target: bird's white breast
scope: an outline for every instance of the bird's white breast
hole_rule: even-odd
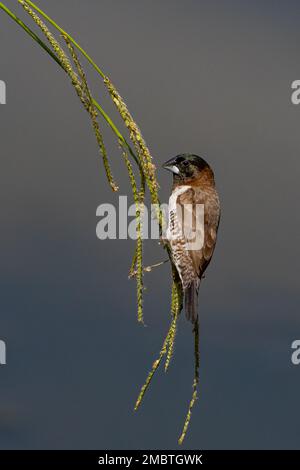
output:
[[[195,276],[190,257],[187,251],[186,242],[185,237],[184,237],[181,224],[178,218],[177,209],[177,198],[182,194],[191,188],[191,186],[186,185],[184,186],[179,186],[174,190],[169,199],[169,214],[168,227],[166,235],[171,247],[173,261],[175,264],[184,288],[188,286]]]
[[[168,240],[174,239],[174,237],[179,236],[178,230],[181,229],[178,225],[177,210],[177,200],[178,196],[179,196],[191,188],[191,186],[187,185],[183,185],[185,186],[178,186],[172,193],[169,199],[168,212],[168,227],[166,235]]]
[[[178,186],[172,193],[169,199],[169,213],[171,209],[172,210],[176,210],[176,204],[178,196],[182,194],[188,190],[192,188],[191,187],[190,185],[184,185],[182,186]]]

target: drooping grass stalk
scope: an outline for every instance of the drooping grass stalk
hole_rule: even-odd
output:
[[[76,42],[74,38],[70,35],[32,1],[26,0],[26,3],[41,14],[49,23],[69,39],[73,44],[84,56],[100,75],[104,81],[116,106],[124,120],[125,124],[129,131],[131,139],[133,142],[139,157],[139,165],[142,165],[143,173],[146,179],[151,196],[151,200],[153,204],[159,204],[157,181],[155,173],[155,167],[152,161],[151,155],[139,128],[133,119],[120,95],[109,79],[100,68],[80,45]],[[162,224],[162,214],[160,210],[156,213],[159,224]],[[119,108],[116,100],[122,105],[122,109]],[[23,5],[24,0],[17,0]],[[126,114],[126,119],[125,116],[125,110]]]
[[[88,61],[95,69],[100,75],[103,79],[105,78],[105,74],[87,53],[74,39],[71,35],[70,35],[62,28],[51,18],[33,2],[29,0],[26,0],[26,3],[30,5],[31,7],[37,11],[53,26],[62,34],[65,36],[67,36],[70,41],[83,55]]]
[[[66,36],[63,36],[66,41],[78,73],[79,73],[80,79],[74,70],[68,57],[63,49],[42,20],[38,16],[28,5],[25,0],[18,0],[25,10],[41,30],[47,39],[60,62],[63,68],[70,78],[73,86],[81,102],[89,114],[91,118],[94,131],[102,156],[107,178],[112,190],[117,192],[118,188],[113,179],[110,167],[108,161],[106,151],[103,140],[97,120],[97,113],[95,110],[91,95],[86,80],[83,70],[74,50]]]
[[[158,187],[155,172],[155,167],[152,161],[151,155],[139,128],[133,119],[120,95],[109,79],[82,47],[62,28],[51,18],[33,2],[29,0],[18,0],[24,7],[24,3],[29,5],[37,11],[59,31],[70,40],[86,58],[104,80],[109,92],[129,131],[131,139],[135,147],[138,157],[136,161],[141,168],[143,176],[146,180],[150,193],[152,202],[158,209],[156,214],[160,227],[162,227],[163,219],[163,215],[160,209],[158,194]],[[129,149],[130,153],[132,154],[130,147]]]
[[[158,187],[155,172],[155,167],[152,162],[152,158],[148,148],[144,140],[140,130],[129,111],[124,101],[108,77],[105,77],[104,82],[113,101],[127,128],[130,133],[130,137],[135,147],[137,153],[139,157],[144,176],[145,176],[151,196],[151,200],[153,204],[158,204]]]
[[[156,205],[159,209],[156,214],[160,226],[162,226],[162,214],[159,207],[158,190],[155,170],[149,150],[142,136],[140,129],[134,121],[125,104],[118,92],[109,79],[78,43],[62,28],[34,3],[28,0],[18,0],[23,6],[27,4],[27,11],[30,10],[29,5],[37,11],[59,31],[73,43],[93,66],[103,79],[117,108],[124,120],[125,124],[130,132],[130,136],[137,151],[138,159],[135,159],[140,167],[142,179],[147,181],[147,185],[149,189],[152,203]],[[142,203],[137,210],[137,241],[136,256],[137,282],[138,314],[138,320],[143,321],[142,307],[143,289],[143,272],[142,257],[141,212]],[[144,199],[144,191],[140,193],[139,199]],[[131,149],[129,149],[132,154]]]
[[[147,184],[150,193],[152,205],[156,210],[156,217],[161,231],[162,231],[163,221],[163,215],[160,207],[158,193],[158,185],[156,175],[156,168],[152,161],[152,157],[140,130],[128,109],[123,99],[109,78],[105,77],[104,82],[113,101],[129,132],[131,141],[132,141],[140,162],[142,172]],[[171,260],[170,252],[168,252],[170,260]]]
[[[46,44],[19,18],[1,2],[0,3],[0,8],[10,16],[10,18],[16,22],[23,29],[49,54],[58,64],[58,65],[62,66],[59,60],[56,56]]]
[[[0,1],[0,8],[13,20],[34,40],[42,47],[59,66],[63,68],[62,64],[56,56],[48,46],[20,19]],[[138,166],[139,162],[134,152],[126,139],[112,120],[96,100],[93,98],[94,105],[115,134],[119,141],[121,146],[126,148],[132,157],[135,161]],[[82,49],[78,45],[79,50]]]
[[[160,351],[158,359],[155,360],[152,366],[152,368],[148,375],[144,384],[141,389],[134,408],[135,412],[138,409],[149,386],[155,373],[157,370],[164,356],[167,352],[167,348],[169,340],[170,334],[171,325],[169,329]]]
[[[171,313],[173,318],[171,326],[170,337],[169,341],[168,346],[167,356],[165,364],[165,371],[167,371],[174,352],[175,339],[176,335],[178,318],[182,309],[182,303],[183,295],[182,284],[179,277],[177,270],[172,262],[171,268],[172,266],[172,282],[171,305]]]
[[[141,230],[142,232],[141,215],[141,207],[139,203],[137,214],[137,253],[136,264],[137,274],[136,278],[137,288],[137,314],[138,322],[144,323],[143,316],[143,291],[144,287],[143,280],[143,248],[142,237]]]
[[[63,36],[68,48],[81,80],[81,86],[83,90],[85,98],[83,103],[85,108],[88,112],[91,118],[92,124],[98,145],[100,149],[107,178],[111,187],[113,191],[117,191],[118,187],[114,181],[108,160],[107,155],[106,149],[101,131],[99,125],[97,118],[98,114],[93,103],[92,96],[88,86],[85,74],[78,58],[72,45],[67,36]]]
[[[143,290],[144,292],[143,273],[143,228],[142,224],[144,208],[145,186],[145,181],[142,173],[141,178],[141,187],[139,193],[136,213],[137,227],[137,238],[136,261],[136,268],[137,274],[136,278],[137,286],[137,292],[138,314],[138,321],[144,324],[143,315]]]
[[[189,425],[191,418],[192,410],[198,397],[198,392],[197,392],[199,380],[199,366],[200,362],[199,353],[199,324],[198,318],[194,327],[194,355],[195,367],[194,371],[193,392],[192,397],[189,406],[182,432],[179,438],[178,442],[181,446],[185,438]]]
[[[141,175],[141,188],[138,192],[136,181],[132,167],[131,163],[125,150],[123,150],[123,157],[125,161],[132,189],[133,195],[134,200],[136,208],[136,221],[137,225],[136,229],[137,233],[137,240],[136,247],[131,266],[129,273],[130,277],[135,270],[136,275],[137,291],[137,316],[139,322],[144,323],[143,318],[143,273],[142,252],[143,248],[142,227],[142,208],[144,201],[144,194],[145,190],[144,185],[144,180]]]
[[[137,283],[137,305],[138,321],[143,323],[143,267],[142,252],[143,248],[142,237],[142,218],[144,194],[144,186],[142,182],[140,191],[138,192],[136,183],[132,167],[126,152],[123,150],[123,155],[126,165],[133,193],[134,200],[136,205],[137,239],[136,257],[137,273],[136,281]],[[63,36],[66,42],[82,82],[83,88],[87,98],[87,100],[84,104],[91,117],[97,140],[101,150],[108,179],[114,191],[118,189],[115,185],[111,173],[102,136],[97,119],[97,113],[94,108],[91,95],[83,69],[76,54],[73,46],[67,36]],[[143,178],[141,175],[141,181],[143,182]]]
[[[69,38],[69,35],[60,28],[62,35],[66,42],[81,80],[81,83],[74,72],[68,58],[60,46],[46,26],[38,16],[29,6],[27,1],[22,0],[18,0],[25,10],[32,18],[44,33],[59,59],[64,69],[71,79],[73,85],[79,97],[85,108],[89,113],[91,117],[97,141],[102,154],[104,165],[109,183],[114,191],[118,189],[113,179],[107,157],[107,155],[102,136],[97,119],[97,114],[95,110],[91,94],[87,84],[85,75],[81,65]],[[142,216],[141,201],[144,196],[144,189],[142,189],[138,195],[132,170],[131,174],[127,163],[127,168],[129,173],[136,205],[137,233],[136,263],[137,271],[137,275],[136,279],[137,285],[137,299],[138,321],[143,323],[143,274],[142,251],[142,228],[141,224]]]
[[[76,42],[74,38],[70,35],[62,28],[50,17],[32,1],[26,0],[26,3],[41,14],[49,23],[65,36],[67,36],[70,41],[84,56],[102,78],[108,89],[121,115],[124,119],[125,124],[129,131],[133,142],[136,148],[137,154],[140,155],[140,160],[138,163],[143,165],[143,161],[145,160],[145,164],[143,169],[143,173],[147,180],[148,186],[150,191],[152,203],[157,205],[159,202],[157,189],[157,180],[155,174],[155,167],[152,162],[152,158],[148,148],[143,138],[140,130],[130,114],[125,104],[120,95],[109,79],[96,63],[82,47]],[[160,223],[162,222],[162,213],[158,211],[157,216]],[[116,98],[123,106],[121,111],[119,108],[115,100]],[[126,110],[127,112],[127,116],[121,114]],[[24,0],[17,0],[22,4]]]
[[[136,248],[135,250],[130,267],[128,275],[128,279],[130,279],[136,276],[137,273],[136,268],[136,263],[137,255]]]
[[[143,274],[143,270],[142,216],[145,194],[145,184],[149,190],[152,204],[156,206],[156,215],[161,231],[163,226],[163,215],[159,205],[158,186],[156,176],[156,169],[152,161],[151,155],[140,130],[129,111],[124,101],[110,80],[80,45],[63,29],[35,4],[29,0],[17,0],[41,29],[52,47],[53,51],[24,23],[0,1],[0,8],[6,13],[59,64],[69,76],[76,91],[81,101],[91,118],[95,135],[101,152],[107,176],[110,183],[114,190],[117,189],[112,177],[102,136],[97,118],[97,110],[110,127],[118,139],[127,168],[136,206],[137,238],[136,248],[131,268],[130,274],[136,276],[137,288],[138,320],[143,322]],[[164,245],[167,251],[171,262],[173,279],[171,309],[172,321],[158,358],[154,363],[136,402],[135,409],[138,408],[149,385],[164,356],[166,355],[165,371],[167,370],[173,354],[178,317],[182,308],[182,287],[175,267],[173,263],[169,245]],[[74,48],[77,48],[94,68],[101,77],[128,131],[135,150],[135,152],[114,123],[101,106],[92,96],[87,83],[85,75]],[[182,433],[179,439],[179,445],[183,442],[190,422],[192,409],[197,398],[197,390],[199,379],[199,329],[197,321],[194,331],[194,343],[195,367],[192,398],[190,402]],[[60,32],[66,42],[75,66],[77,74],[74,70],[68,57],[47,27],[34,11],[39,12],[46,20]],[[128,153],[138,166],[140,174],[140,188],[138,189]]]
[[[175,340],[176,329],[177,325],[177,321],[181,308],[181,285],[177,281],[177,276],[175,276],[175,280],[173,280],[172,288],[172,292],[171,309],[173,314],[170,326],[164,341],[157,360],[153,363],[152,368],[148,375],[144,384],[142,387],[134,408],[136,410],[138,409],[149,386],[155,373],[157,370],[164,356],[167,354],[165,369],[167,371],[173,352]]]
[[[178,302],[177,287],[175,282],[173,279],[172,283],[171,300],[171,314],[173,315],[175,314],[177,310]]]
[[[139,257],[132,261],[136,263],[138,258],[137,271],[138,269],[137,284],[138,312],[138,317],[139,321],[143,321],[142,305],[143,285],[142,277],[143,273],[142,256],[142,242],[140,210],[138,204],[142,204],[145,192],[145,188],[144,177],[139,160],[124,137],[110,118],[96,100],[92,97],[92,103],[86,107],[86,100],[83,99],[81,86],[78,82],[76,76],[73,72],[68,59],[51,33],[36,14],[30,8],[27,1],[19,0],[19,2],[41,28],[44,33],[60,57],[56,56],[35,33],[34,33],[6,7],[0,2],[0,7],[25,30],[33,39],[37,41],[66,72],[70,77],[79,97],[89,112],[94,105],[110,126],[117,137],[120,146],[126,154],[127,149],[139,167],[141,176],[141,189],[139,193],[139,202],[135,199],[137,207],[137,244],[136,253]],[[72,37],[61,28],[47,15],[43,12],[31,2],[29,3],[36,8],[41,14],[61,32],[64,38],[71,42],[77,47],[102,76],[104,76],[100,69]],[[97,141],[104,155],[106,154],[102,137],[98,126],[95,121],[95,112],[90,112],[93,122],[94,131],[96,135]],[[113,189],[117,189],[111,178],[111,174],[106,164],[106,172],[110,180],[113,185]],[[76,62],[75,54],[73,49],[73,58]],[[106,163],[105,156],[103,161]]]
[[[170,329],[170,332],[168,344],[167,355],[165,365],[165,372],[167,372],[171,360],[173,355],[174,348],[175,342],[175,338],[177,329],[178,311],[176,311],[173,317]]]
[[[166,360],[165,365],[165,371],[166,373],[173,355],[177,328],[177,322],[180,311],[179,296],[179,289],[178,284],[173,279],[172,285],[171,308],[171,312],[173,317],[170,329],[170,334],[168,344],[168,348]]]

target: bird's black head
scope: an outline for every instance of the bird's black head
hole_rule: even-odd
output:
[[[167,161],[163,166],[163,168],[173,172],[174,182],[185,182],[198,179],[204,170],[211,170],[207,162],[202,158],[194,154],[181,154]]]

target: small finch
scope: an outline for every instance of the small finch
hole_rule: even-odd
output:
[[[213,171],[204,159],[194,154],[181,154],[166,162],[163,167],[173,173],[173,184],[172,191],[169,201],[169,219],[166,237],[170,247],[173,261],[175,265],[182,283],[186,317],[195,325],[198,319],[198,295],[200,283],[206,269],[210,262],[215,248],[220,217],[220,204],[218,194],[216,190]]]

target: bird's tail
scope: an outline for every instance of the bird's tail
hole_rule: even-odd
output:
[[[184,299],[186,318],[194,324],[196,323],[198,316],[198,297],[199,285],[199,281],[197,280],[198,281],[193,281],[189,286],[184,289]]]

